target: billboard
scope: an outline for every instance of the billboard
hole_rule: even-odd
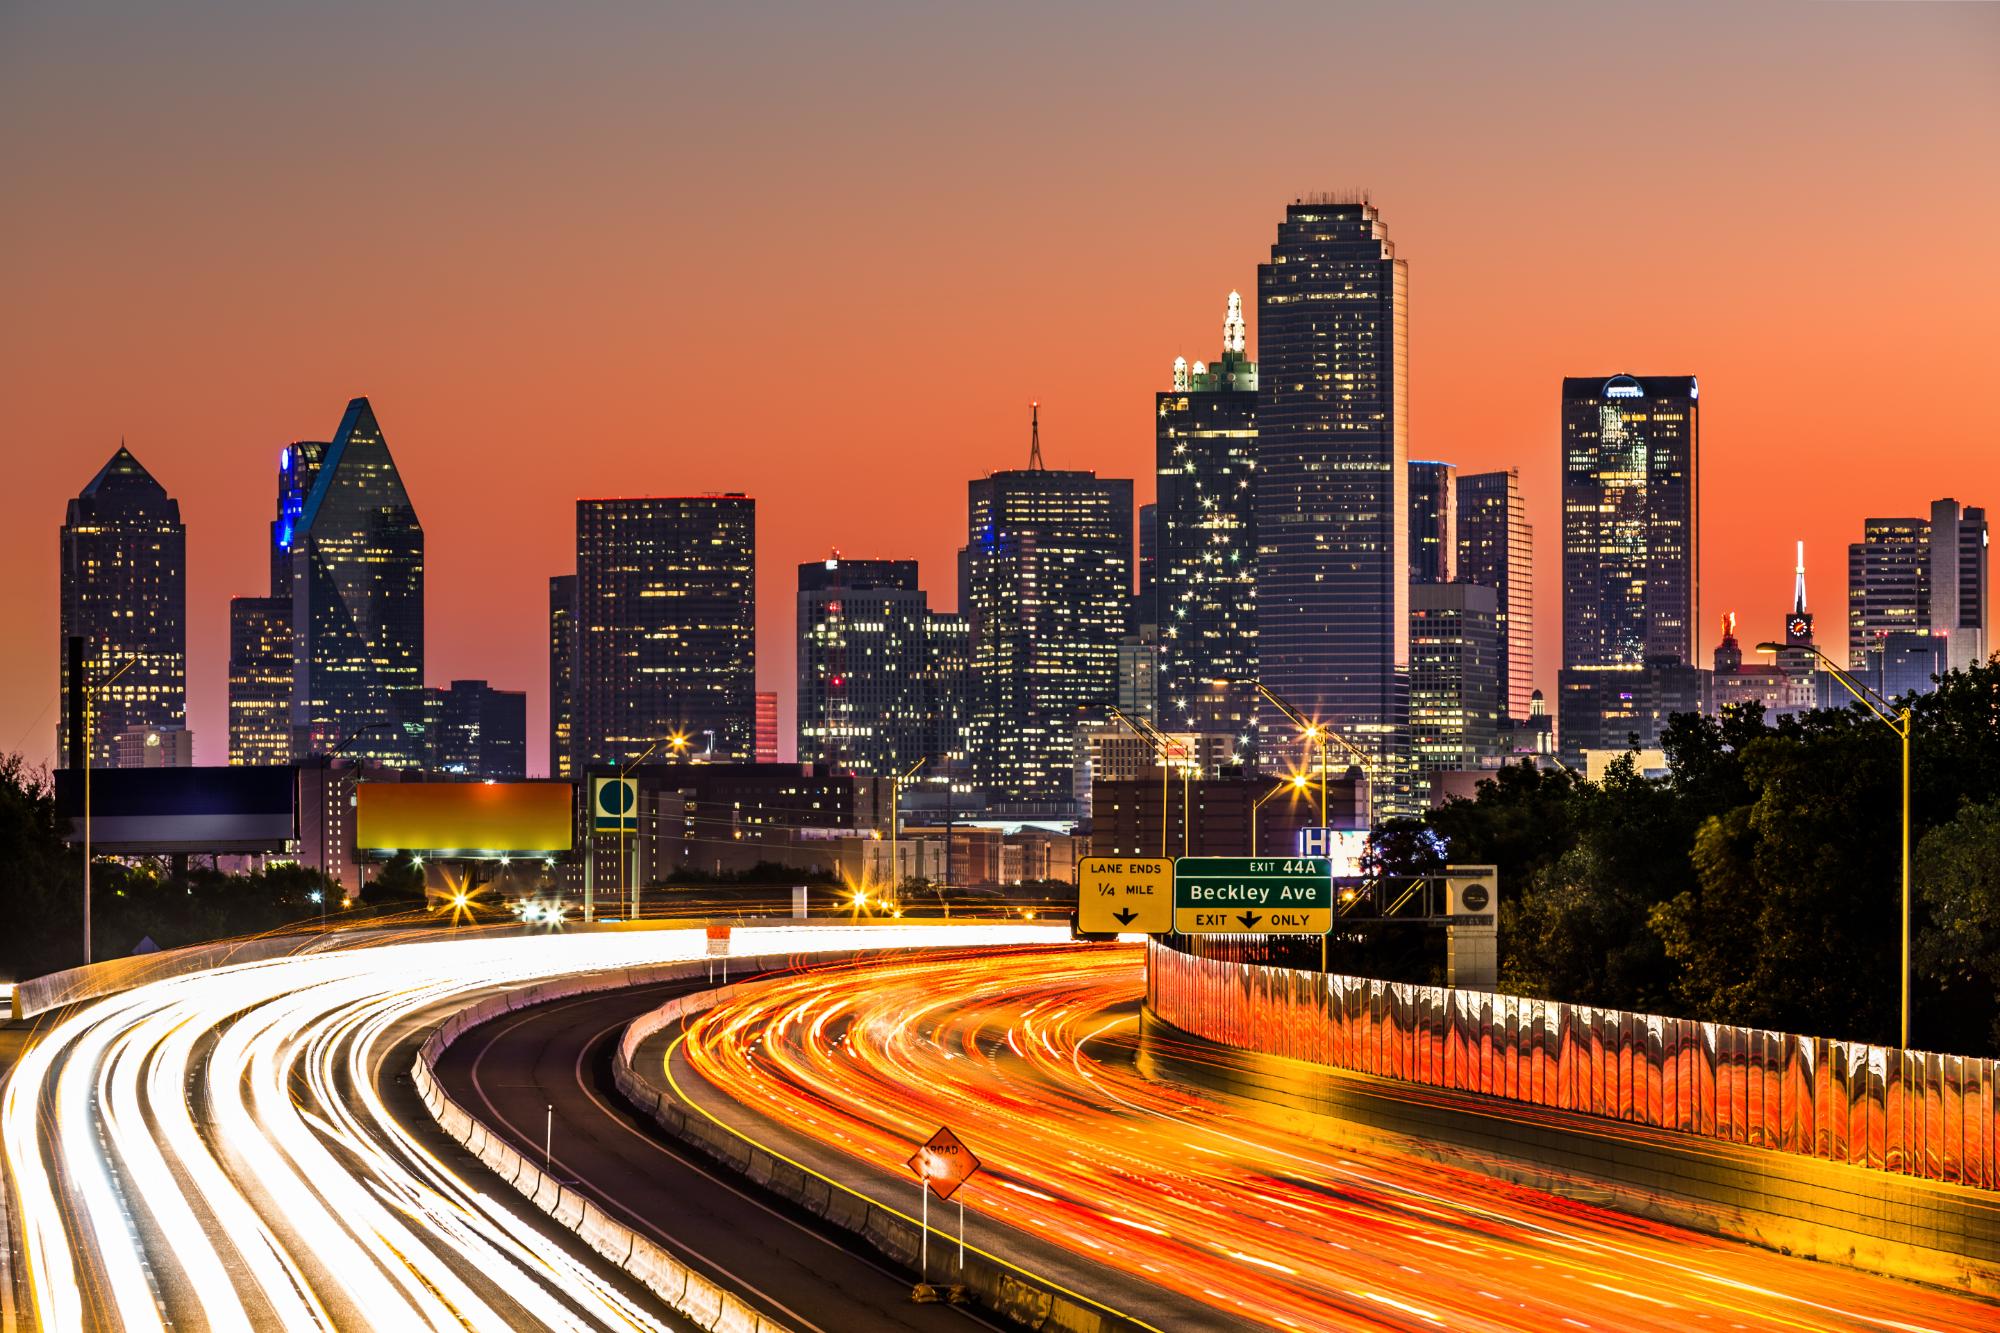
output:
[[[289,766],[212,766],[176,768],[93,768],[89,776],[92,850],[111,855],[248,854],[284,851],[296,838],[296,770]],[[63,768],[55,774],[58,816],[69,820],[69,841],[82,841],[83,771]]]
[[[1332,876],[1336,879],[1364,877],[1364,865],[1370,834],[1368,830],[1339,829],[1310,826],[1297,830],[1297,849],[1300,856],[1326,858],[1333,863]]]
[[[543,856],[571,850],[573,831],[573,788],[568,782],[363,782],[357,785],[356,846],[365,851],[409,851],[442,856],[494,857],[506,855]]]

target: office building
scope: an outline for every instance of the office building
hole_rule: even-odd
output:
[[[335,752],[394,765],[420,766],[426,747],[424,707],[425,630],[424,611],[425,546],[423,530],[368,399],[352,399],[331,442],[312,468],[296,520],[280,517],[279,548],[289,558],[294,650],[291,717],[294,757]],[[295,448],[282,471],[291,473],[308,466]]]
[[[1122,636],[1118,646],[1117,705],[1129,715],[1156,723],[1163,653],[1158,625],[1147,623],[1139,626],[1137,632]]]
[[[1862,540],[1849,546],[1848,668],[1864,679],[1881,674],[1885,643],[1892,636],[1931,636],[1944,640],[1935,656],[1945,669],[1962,669],[1986,660],[1989,650],[1986,617],[1988,587],[1987,527],[1983,509],[1963,506],[1950,497],[1932,502],[1928,517],[1867,518]],[[1897,654],[1907,664],[1896,672],[1899,679],[1912,680],[1924,655],[1903,644]]]
[[[1157,591],[1158,551],[1158,503],[1140,506],[1138,510],[1138,592],[1129,626],[1136,633],[1139,626],[1157,624],[1160,613]]]
[[[1537,692],[1534,683],[1533,547],[1531,526],[1527,523],[1517,469],[1459,476],[1456,488],[1457,554],[1456,579],[1494,589],[1497,595],[1496,628],[1499,701],[1503,717],[1519,724],[1531,716],[1531,701]]]
[[[1491,588],[1469,583],[1417,583],[1411,587],[1411,726],[1413,758],[1419,772],[1475,768],[1497,753],[1499,719],[1497,593]]]
[[[1156,581],[1160,652],[1158,722],[1167,728],[1232,733],[1247,740],[1256,716],[1257,612],[1256,476],[1258,365],[1247,357],[1241,296],[1233,291],[1228,298],[1221,355],[1213,364],[1175,359],[1171,390],[1156,395],[1157,538],[1159,570]]]
[[[526,696],[524,692],[495,690],[485,680],[456,680],[445,690],[435,692],[439,704],[432,730],[432,767],[442,772],[499,780],[520,780],[526,777]]]
[[[858,560],[835,556],[797,566],[797,737],[799,760],[870,775],[893,776],[923,756],[921,691],[927,642],[927,601],[914,560]]]
[[[1413,811],[1409,766],[1407,268],[1396,255],[1378,211],[1368,202],[1318,196],[1290,204],[1266,263],[1260,265],[1256,512],[1259,678],[1296,711],[1332,726],[1372,757],[1381,814]],[[1263,717],[1265,743],[1294,729],[1269,707]]]
[[[66,689],[79,682],[90,695],[89,761],[105,767],[114,761],[113,738],[126,731],[182,728],[186,721],[185,531],[177,502],[122,444],[69,505],[60,534],[59,679]],[[83,723],[66,707],[58,711],[58,753],[73,767],[84,753],[70,729]]]
[[[1642,749],[1654,745],[1667,711],[1692,698],[1699,707],[1701,675],[1693,666],[1697,607],[1699,470],[1698,385],[1693,376],[1638,377],[1622,374],[1607,378],[1566,378],[1562,384],[1563,632],[1559,722],[1564,753],[1625,746],[1635,734]]]
[[[1432,460],[1412,460],[1409,464],[1409,519],[1410,581],[1413,585],[1450,583],[1456,577],[1458,489],[1454,465]]]
[[[754,762],[761,764],[778,762],[779,751],[778,694],[774,691],[759,691],[756,695]]]
[[[550,776],[572,780],[576,775],[572,769],[576,680],[574,663],[577,583],[575,574],[551,576],[549,583],[549,708],[548,759]]]
[[[968,489],[967,611],[971,619],[974,695],[966,737],[978,784],[994,802],[1020,807],[1046,807],[1055,814],[1070,808],[1076,722],[1083,709],[1102,710],[1117,698],[1118,650],[1132,596],[1133,505],[1130,479],[1101,479],[1089,471],[1047,469],[1041,455],[1037,414],[1033,417],[1029,466],[972,480]]]
[[[722,762],[749,760],[755,747],[755,503],[750,497],[734,494],[576,501],[576,594],[571,659],[574,674],[570,774],[592,767],[635,760],[651,747],[682,735],[690,753]]]
[[[931,611],[925,617],[926,644],[918,694],[922,752],[927,762],[914,779],[919,789],[927,786],[948,787],[953,792],[969,792],[974,788],[965,741],[971,700],[971,621],[962,614]]]
[[[132,728],[113,737],[113,766],[117,768],[189,768],[193,766],[193,734],[183,728]]]
[[[291,762],[291,698],[293,682],[291,596],[235,597],[230,600],[230,649],[228,671],[229,760],[230,765],[282,765]]]

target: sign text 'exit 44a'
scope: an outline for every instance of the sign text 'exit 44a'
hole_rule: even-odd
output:
[[[1174,928],[1184,934],[1290,934],[1323,935],[1331,930],[1333,906],[1332,865],[1324,858],[1284,857],[1241,858],[1185,857],[1176,861],[1174,872]]]
[[[1172,862],[1165,857],[1085,857],[1078,862],[1079,930],[1085,933],[1164,933],[1173,929]]]

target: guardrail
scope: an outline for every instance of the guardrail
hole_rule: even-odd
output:
[[[705,975],[711,963],[695,961],[574,974],[495,995],[459,1011],[428,1035],[414,1060],[411,1078],[428,1111],[441,1128],[524,1198],[574,1232],[595,1251],[630,1274],[679,1313],[712,1333],[794,1333],[789,1327],[761,1314],[739,1297],[681,1263],[658,1244],[610,1216],[580,1190],[537,1168],[502,1136],[491,1131],[449,1096],[435,1077],[436,1061],[462,1033],[514,1010],[582,994],[694,979]],[[787,965],[791,954],[732,961],[751,969]]]
[[[1180,1031],[1228,1046],[1423,1085],[1463,1091],[1942,1182],[2000,1190],[2000,1062],[1541,1000],[1195,957],[1149,941],[1146,1007]]]

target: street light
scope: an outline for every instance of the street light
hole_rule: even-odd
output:
[[[136,655],[127,659],[106,677],[94,684],[86,681],[83,686],[83,743],[81,747],[83,774],[83,945],[84,964],[88,965],[94,960],[92,940],[91,911],[92,884],[90,759],[94,738],[93,700],[98,693],[112,684],[140,660]],[[80,663],[76,669],[81,674]]]
[[[892,778],[892,802],[890,839],[891,845],[891,862],[889,879],[892,892],[896,898],[900,898],[899,827],[899,797],[901,785],[913,776],[926,762],[926,757],[921,757],[906,770]]]
[[[1835,664],[1819,649],[1809,644],[1787,644],[1766,641],[1757,645],[1757,651],[1771,654],[1797,649],[1811,653],[1848,692],[1899,737],[1901,756],[1901,889],[1900,1045],[1905,1050],[1910,1048],[1911,980],[1911,808],[1910,803],[1912,710],[1907,706],[1900,708]]]
[[[635,876],[626,859],[625,844],[626,821],[622,811],[619,818],[619,848],[618,852],[620,876],[625,882],[629,919],[636,921],[639,915],[638,889]],[[657,750],[664,743],[672,749],[677,757],[683,754],[688,743],[687,735],[678,732],[663,740],[654,740],[638,757],[621,767],[619,774],[621,795],[624,781],[636,767]],[[636,825],[639,802],[635,791],[633,812]]]
[[[1250,854],[1254,859],[1258,854],[1258,812],[1264,804],[1276,796],[1288,791],[1295,794],[1305,790],[1311,783],[1304,774],[1295,774],[1274,787],[1254,803],[1251,812],[1251,827]]]
[[[1360,767],[1363,777],[1369,784],[1369,819],[1373,817],[1372,760],[1331,726],[1305,717],[1261,682],[1255,680],[1246,682],[1298,727],[1304,740],[1319,745],[1321,761],[1320,827],[1327,826],[1327,796],[1330,759],[1328,741],[1336,742],[1352,756]]]

